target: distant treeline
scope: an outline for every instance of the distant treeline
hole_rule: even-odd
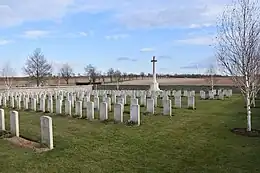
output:
[[[160,77],[162,78],[166,77],[171,78],[201,78],[208,77],[211,75],[201,74],[176,74],[172,75],[168,74],[158,74],[157,77],[160,78]],[[217,77],[230,77],[228,76],[218,75],[216,74],[212,76]]]
[[[201,74],[157,74],[157,78],[201,78],[208,77],[211,75]],[[124,78],[142,78],[151,77],[154,75],[147,73],[149,74],[136,74],[131,73],[127,74],[122,74],[121,77]],[[16,79],[21,80],[26,79],[31,77],[25,76],[23,77],[9,77],[15,80]],[[71,78],[80,78],[84,77],[88,78],[88,76],[82,75],[78,76],[71,76]],[[215,77],[228,77],[230,76],[218,75],[212,75]],[[52,78],[56,78],[59,76],[51,75],[53,76],[45,77],[50,79]],[[100,77],[105,77],[107,78],[111,76],[107,75],[103,75]],[[7,77],[1,77],[0,75],[0,79],[4,79]]]

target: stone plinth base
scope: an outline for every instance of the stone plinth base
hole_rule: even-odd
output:
[[[161,91],[159,87],[159,86],[158,82],[154,82],[150,85],[150,89],[148,90],[153,91]]]

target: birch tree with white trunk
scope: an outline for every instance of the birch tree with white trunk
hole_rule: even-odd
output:
[[[247,131],[252,131],[251,114],[251,102],[253,98],[255,93],[258,92],[260,80],[259,76],[260,68],[260,27],[260,12],[259,5],[258,1],[252,0],[236,0],[232,5],[227,7],[224,11],[222,15],[218,24],[217,31],[217,57],[220,64],[224,72],[229,75],[232,79],[235,85],[240,88],[241,92],[244,97],[246,105],[247,113]]]
[[[12,87],[13,82],[13,78],[15,74],[15,72],[13,68],[11,66],[9,62],[5,63],[2,67],[1,71],[1,75],[4,79],[5,85],[8,90]]]
[[[206,72],[206,74],[209,76],[205,78],[206,81],[211,87],[212,92],[214,89],[214,87],[218,80],[216,76],[217,72],[217,71],[216,67],[212,64],[211,63],[209,67]]]

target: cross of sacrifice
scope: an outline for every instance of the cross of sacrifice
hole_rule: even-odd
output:
[[[153,64],[153,76],[156,74],[155,69],[155,64],[157,61],[154,55],[153,58],[151,61]]]

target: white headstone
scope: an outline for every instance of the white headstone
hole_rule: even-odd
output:
[[[7,103],[7,100],[6,99],[8,98],[4,97],[3,98],[3,104],[2,102],[3,107],[6,107]]]
[[[154,105],[155,107],[154,103],[154,99],[147,99],[147,112],[154,114]]]
[[[131,105],[138,105],[138,99],[136,98],[131,98]]]
[[[119,97],[117,101],[118,105],[119,104],[125,105],[125,101],[123,97]]]
[[[108,106],[108,111],[112,111],[111,100],[111,98],[110,97],[106,97],[105,99],[104,97],[104,102],[106,102]]]
[[[36,98],[32,98],[31,101],[31,109],[34,111],[38,110],[37,109],[37,102]]]
[[[205,91],[201,90],[200,93],[200,98],[202,99],[206,99],[206,95]]]
[[[28,110],[29,108],[29,99],[26,97],[25,97],[23,102],[24,106],[23,106],[25,110]]]
[[[10,107],[13,108],[15,108],[15,104],[14,97],[11,97],[10,103]]]
[[[70,117],[72,113],[71,112],[71,100],[66,100],[65,103],[65,114],[69,115]]]
[[[11,111],[10,114],[10,130],[12,135],[19,137],[19,121],[18,112],[16,111]]]
[[[16,99],[16,106],[18,110],[21,109],[21,99],[22,98],[18,97]]]
[[[114,107],[114,120],[117,122],[123,122],[123,105],[121,104],[115,104]]]
[[[224,94],[221,90],[218,94],[220,94],[218,96],[220,100],[224,100]]]
[[[5,116],[4,109],[0,109],[0,131],[5,131]]]
[[[131,121],[138,124],[139,126],[140,124],[140,106],[138,105],[131,105],[130,108],[130,121]]]
[[[193,96],[189,96],[188,99],[188,108],[195,109],[195,97]]]
[[[140,100],[140,104],[142,105],[146,105],[146,94],[142,94],[144,95],[141,95]]]
[[[208,93],[209,97],[209,99],[214,99],[214,92],[213,91],[209,91]]]
[[[51,113],[53,113],[53,102],[52,98],[49,98],[48,100],[47,107],[47,111]]]
[[[74,113],[78,116],[80,117],[78,118],[82,118],[82,101],[77,101],[76,103],[76,107],[75,111],[77,111]]]
[[[40,110],[43,112],[45,112],[45,98],[41,98],[40,101]]]
[[[175,99],[175,107],[180,108],[181,108],[181,104],[182,103],[181,99],[182,101],[181,96],[176,96],[174,97]]]
[[[115,104],[116,102],[116,95],[114,94],[111,95],[111,100],[112,104]]]
[[[154,106],[157,107],[157,100],[158,102],[157,97],[155,94],[152,98],[153,98],[154,102]]]
[[[99,103],[100,105],[99,101],[99,97],[94,97],[94,108],[98,110],[99,110]]]
[[[94,120],[94,102],[87,102],[87,118],[90,120]]]
[[[171,100],[164,100],[163,105],[163,115],[168,115],[172,116],[172,104]]]
[[[99,117],[100,115],[100,120],[103,121],[108,119],[108,106],[106,102],[101,102],[100,105],[100,113]]]
[[[56,114],[62,114],[62,100],[58,100],[60,99],[56,100]]]
[[[41,143],[47,145],[49,149],[53,149],[54,145],[53,147],[53,131],[52,122],[52,118],[48,116],[43,116],[40,118],[41,130]]]

